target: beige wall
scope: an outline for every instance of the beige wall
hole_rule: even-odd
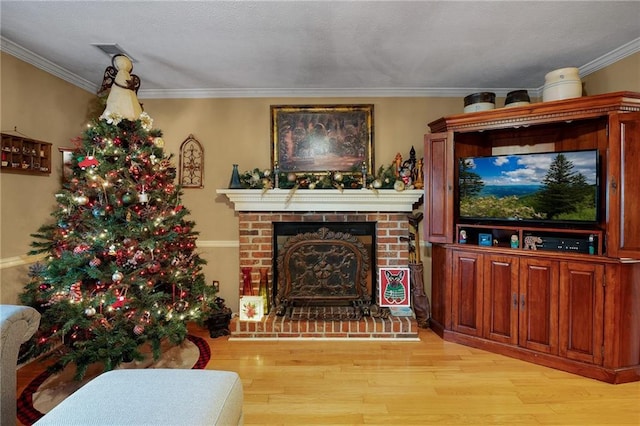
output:
[[[61,155],[57,148],[70,145],[70,139],[77,136],[82,128],[89,103],[94,97],[90,93],[2,52],[0,72],[0,127],[2,132],[11,133],[15,128],[26,137],[52,142],[52,173],[48,176],[37,176],[0,173],[0,303],[17,303],[17,292],[22,290],[26,277],[27,266],[24,262],[25,255],[30,249],[31,235],[48,220],[55,205],[54,194],[60,187]]]
[[[238,277],[237,218],[232,206],[215,193],[215,189],[228,187],[232,164],[237,163],[241,171],[270,167],[270,127],[269,106],[273,104],[374,104],[375,166],[389,165],[397,152],[407,157],[412,145],[419,159],[423,154],[422,140],[429,122],[442,116],[462,112],[462,98],[241,98],[236,99],[141,99],[145,109],[154,120],[154,126],[164,131],[165,149],[175,155],[174,163],[178,163],[178,150],[182,141],[192,134],[203,144],[205,151],[204,188],[184,190],[183,203],[189,210],[199,232],[199,252],[208,263],[204,269],[206,279],[221,281],[221,295],[233,310],[237,310]],[[54,159],[61,160],[56,148],[70,145],[70,139],[81,134],[93,95],[3,53],[1,67],[1,126],[3,131],[15,128],[31,137],[52,142],[54,146]],[[16,303],[18,294],[24,286],[29,259],[23,258],[30,248],[31,233],[48,220],[55,205],[53,196],[59,187],[60,166],[57,161],[50,177],[1,174],[0,213],[1,232],[0,257],[0,303]],[[640,90],[637,74],[629,71],[638,70],[639,53],[625,60],[623,66],[616,64],[585,78],[585,89],[591,94],[620,90]],[[430,258],[425,254],[425,283],[430,294]]]
[[[622,59],[611,65],[582,78],[584,89],[586,95],[592,95],[620,91],[633,91],[640,92],[640,52],[634,54]]]

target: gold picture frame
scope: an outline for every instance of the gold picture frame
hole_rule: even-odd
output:
[[[361,174],[364,168],[369,175],[374,169],[374,106],[370,103],[349,105],[271,105],[271,167],[282,172],[309,173],[322,173],[330,171],[339,171],[345,173],[356,172]]]

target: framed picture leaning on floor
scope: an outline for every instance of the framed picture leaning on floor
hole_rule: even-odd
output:
[[[378,304],[382,307],[410,307],[410,272],[409,268],[400,267],[396,268],[379,268],[379,291]]]

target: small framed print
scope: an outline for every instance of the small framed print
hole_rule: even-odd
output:
[[[409,268],[379,268],[379,306],[384,307],[410,307],[410,272]]]
[[[59,150],[61,153],[62,157],[61,178],[63,183],[69,183],[73,175],[73,160],[74,148],[61,147]]]
[[[261,321],[264,315],[264,299],[260,296],[241,296],[240,299],[239,320],[243,321]]]

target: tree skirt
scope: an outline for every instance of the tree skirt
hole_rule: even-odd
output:
[[[68,366],[58,373],[52,374],[46,370],[34,379],[25,389],[17,400],[17,417],[21,423],[28,426],[34,423],[50,410],[82,386],[102,372],[100,366],[90,366],[82,381],[74,381],[75,366]],[[204,369],[210,359],[210,349],[207,341],[197,336],[189,335],[181,345],[163,348],[160,359],[154,362],[153,358],[121,364],[117,369],[165,368]]]

